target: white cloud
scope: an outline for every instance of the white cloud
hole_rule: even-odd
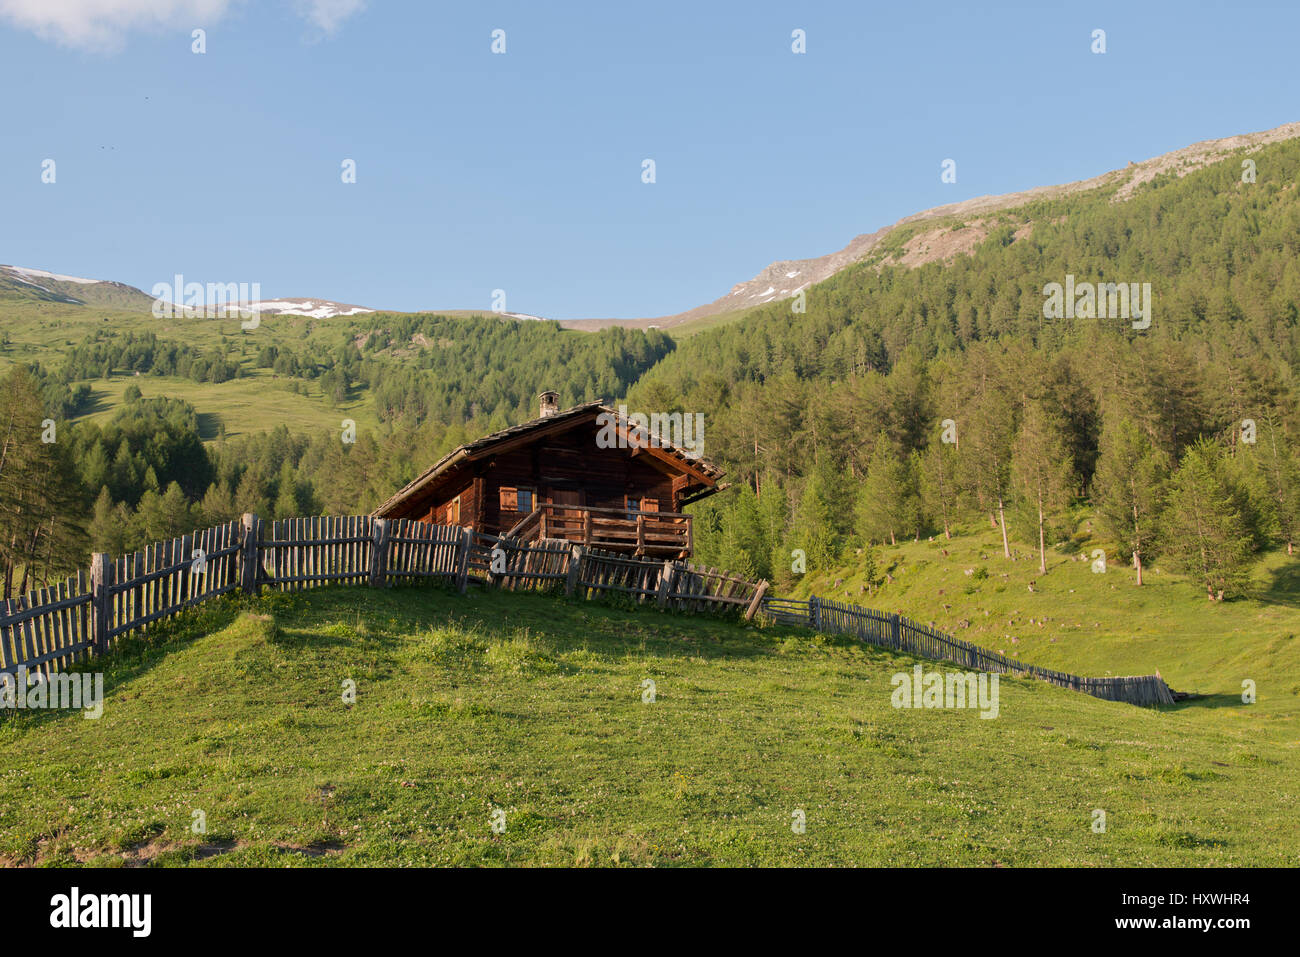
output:
[[[87,49],[112,50],[120,48],[127,34],[143,30],[208,28],[242,0],[0,0],[0,18],[16,26],[63,45]],[[331,34],[349,17],[365,6],[365,0],[293,0],[294,11],[320,30]]]
[[[65,45],[84,48],[109,49],[119,48],[127,32],[142,29],[155,29],[185,24],[200,26],[213,22],[223,14],[230,5],[230,0],[0,0],[0,16],[21,28],[30,30],[42,37]]]
[[[333,33],[347,19],[365,7],[367,0],[295,0],[295,6],[299,14],[311,23],[327,33]]]

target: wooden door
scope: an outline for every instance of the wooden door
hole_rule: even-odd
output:
[[[583,514],[579,509],[583,504],[583,490],[567,489],[550,489],[551,502],[555,507],[552,511],[552,520],[548,522],[548,537],[560,538],[572,541],[582,541],[584,532],[584,521]]]
[[[583,490],[551,489],[551,500],[557,507],[553,510],[557,517],[580,518],[582,513],[574,509],[559,507],[557,506],[572,506],[580,508],[583,504]]]

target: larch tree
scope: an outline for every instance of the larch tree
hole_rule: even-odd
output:
[[[1260,472],[1266,488],[1273,529],[1279,539],[1285,543],[1288,555],[1293,554],[1295,542],[1300,538],[1300,460],[1272,413],[1267,413],[1258,424],[1258,434],[1253,445],[1247,446],[1253,465]]]
[[[951,539],[951,520],[956,511],[956,488],[957,446],[941,442],[932,442],[924,454],[919,457],[918,466],[919,491],[923,507],[930,516],[940,518],[945,538]]]
[[[1148,555],[1156,539],[1157,522],[1169,477],[1170,463],[1165,452],[1152,444],[1138,425],[1127,417],[1109,422],[1102,433],[1100,454],[1094,479],[1093,500],[1101,530],[1119,542],[1133,561],[1138,586],[1143,585],[1143,558]]]
[[[1046,574],[1045,544],[1046,530],[1053,520],[1069,503],[1074,471],[1064,433],[1059,421],[1034,400],[1025,405],[1013,448],[1011,470],[1012,483],[1023,502],[1036,515],[1040,573]]]
[[[1007,532],[1006,513],[1012,492],[1011,463],[1016,425],[1015,407],[1007,386],[995,365],[988,357],[978,355],[965,371],[969,382],[959,408],[948,417],[955,423],[961,454],[959,459],[961,484],[978,506],[988,513],[991,524],[1001,529],[1004,557],[1011,558]]]
[[[897,543],[897,533],[917,530],[919,526],[919,504],[912,473],[908,461],[897,454],[889,440],[882,436],[870,461],[866,478],[859,493],[856,505],[856,527],[859,534],[867,543],[888,541],[892,545]]]
[[[0,381],[0,565],[3,569],[5,599],[25,592],[38,581],[48,584],[51,574],[68,571],[85,559],[86,539],[81,519],[87,504],[56,422],[44,419],[43,404],[35,382],[24,367],[16,367]]]
[[[1201,440],[1187,450],[1171,480],[1166,506],[1161,515],[1160,541],[1162,550],[1176,567],[1199,579],[1206,588],[1210,601],[1222,600],[1225,595],[1242,590],[1248,581],[1248,567],[1253,553],[1251,524],[1241,511],[1239,490],[1233,486],[1225,468],[1223,450],[1208,440]]]

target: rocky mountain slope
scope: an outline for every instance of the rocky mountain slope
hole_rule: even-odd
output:
[[[1266,131],[1201,142],[1082,181],[993,196],[983,196],[922,211],[874,232],[857,236],[837,252],[815,258],[774,262],[750,280],[739,283],[713,302],[670,316],[629,320],[592,319],[564,321],[566,327],[592,330],[618,324],[669,329],[703,319],[756,306],[795,295],[801,289],[821,281],[872,254],[889,235],[900,228],[933,221],[936,226],[914,232],[898,255],[886,257],[883,262],[909,266],[945,260],[974,249],[989,233],[987,221],[996,213],[1037,201],[1093,189],[1115,188],[1115,201],[1126,201],[1140,185],[1168,172],[1181,177],[1240,150],[1250,151],[1268,144],[1300,136],[1300,121]],[[957,218],[965,227],[956,231],[948,223]]]

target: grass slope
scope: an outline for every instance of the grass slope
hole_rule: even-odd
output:
[[[1109,703],[1029,680],[1003,679],[999,718],[982,720],[977,711],[901,710],[890,706],[891,674],[911,669],[912,659],[795,630],[747,627],[643,609],[623,610],[535,595],[337,588],[206,605],[109,658],[103,718],[21,712],[0,722],[0,853],[8,863],[72,864],[807,865],[1128,865],[1295,864],[1298,764],[1294,715],[1265,693],[1254,707],[1217,699],[1156,711]],[[342,703],[342,681],[357,681],[356,704]],[[1090,829],[1095,807],[1109,815],[1105,834]],[[207,834],[190,833],[193,811],[206,813]],[[807,813],[807,833],[792,833],[793,810]],[[491,832],[493,809],[506,812],[506,833]],[[646,677],[657,683],[657,701],[641,702]]]
[[[231,435],[267,431],[282,423],[298,433],[341,429],[341,419],[352,418],[363,431],[379,425],[369,390],[354,390],[353,399],[336,407],[326,399],[317,383],[277,376],[270,370],[256,368],[256,353],[266,345],[287,345],[299,349],[306,343],[330,348],[370,316],[315,319],[299,316],[267,316],[256,330],[241,331],[239,319],[154,318],[152,314],[73,305],[0,300],[0,324],[11,341],[0,349],[0,375],[16,362],[40,362],[49,370],[59,370],[70,347],[105,329],[119,334],[152,332],[165,341],[182,342],[211,354],[225,343],[233,343],[246,377],[216,384],[150,374],[136,376],[119,371],[110,378],[86,380],[94,391],[94,405],[87,417],[107,420],[121,407],[124,390],[134,383],[147,397],[168,396],[189,401],[199,411],[204,440],[216,439],[220,425]],[[288,386],[297,381],[306,393],[290,392]]]
[[[1115,546],[1091,536],[1086,523],[1066,547],[1048,550],[1048,574],[1040,575],[1037,552],[1012,540],[1013,561],[1003,557],[1000,535],[990,528],[963,529],[950,540],[905,541],[877,552],[877,574],[894,580],[869,590],[862,561],[834,569],[809,572],[790,593],[800,598],[812,594],[900,613],[935,626],[959,638],[1038,665],[1085,675],[1161,674],[1174,689],[1240,702],[1243,679],[1255,680],[1261,701],[1300,719],[1300,563],[1281,552],[1270,554],[1255,568],[1255,597],[1211,604],[1203,588],[1155,563],[1144,571],[1144,586],[1137,588],[1134,570],[1117,558]],[[1093,572],[1092,552],[1101,547],[1111,556],[1105,573]]]
[[[197,382],[179,377],[144,375],[115,375],[110,379],[91,380],[94,406],[85,419],[109,421],[124,404],[124,392],[132,385],[139,387],[146,398],[166,396],[187,401],[198,411],[201,438],[206,442],[218,438],[221,427],[230,436],[268,431],[283,423],[293,432],[309,434],[321,431],[341,432],[343,419],[352,419],[362,431],[377,429],[379,425],[369,391],[358,390],[358,397],[336,406],[327,400],[317,383],[275,376],[269,369],[250,371],[245,377],[218,384]],[[288,386],[297,380],[307,392],[291,392]]]

